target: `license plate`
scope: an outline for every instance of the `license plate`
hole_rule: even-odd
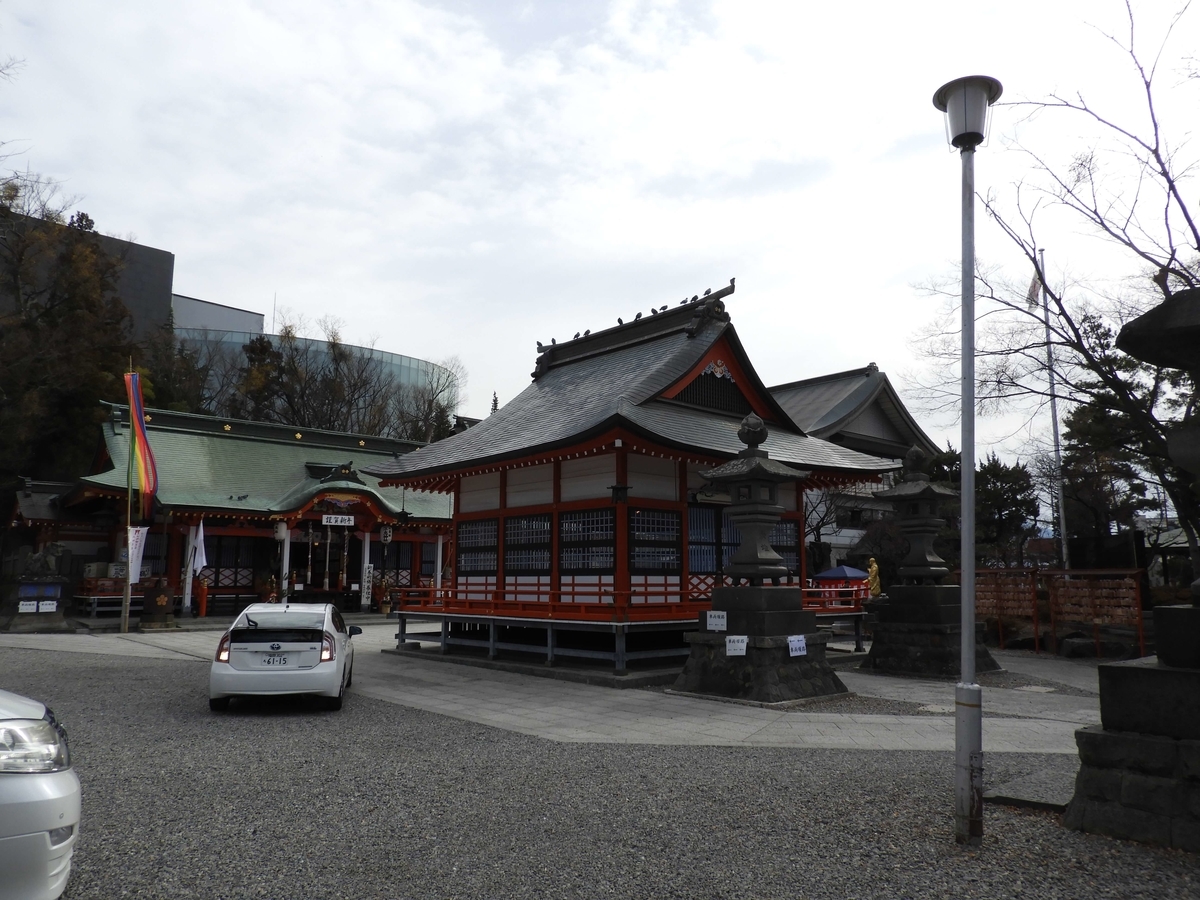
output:
[[[284,653],[268,653],[263,655],[262,662],[263,666],[286,666],[288,663],[288,656]]]

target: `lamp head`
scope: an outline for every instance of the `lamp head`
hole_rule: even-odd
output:
[[[992,104],[1001,96],[1003,88],[997,79],[986,76],[966,76],[952,81],[940,87],[933,97],[934,106],[946,114],[949,140],[954,147],[961,149],[972,149],[984,141],[987,131],[988,111]]]

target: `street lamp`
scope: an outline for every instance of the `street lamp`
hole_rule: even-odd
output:
[[[1001,82],[988,76],[969,76],[946,83],[934,94],[933,105],[946,114],[949,144],[959,149],[962,163],[961,406],[961,673],[956,689],[955,839],[959,844],[980,845],[983,832],[982,803],[982,725],[981,688],[975,681],[975,520],[974,497],[975,478],[974,365],[974,151],[987,135],[988,109],[1002,94]]]

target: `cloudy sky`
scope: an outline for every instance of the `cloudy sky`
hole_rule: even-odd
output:
[[[959,163],[946,149],[942,116],[930,104],[935,88],[954,77],[984,72],[1002,80],[1006,101],[1080,89],[1118,114],[1134,115],[1136,94],[1123,59],[1101,34],[1126,29],[1122,2],[762,2],[474,0],[0,0],[0,55],[24,60],[15,80],[1,85],[0,135],[17,154],[8,164],[58,178],[104,231],[174,252],[176,292],[271,314],[273,297],[294,315],[341,317],[346,339],[430,360],[457,354],[469,370],[467,414],[485,415],[494,390],[503,404],[527,385],[538,340],[561,339],[738,279],[728,310],[762,377],[769,385],[877,362],[902,387],[920,364],[913,338],[942,308],[914,286],[952,273],[959,250]],[[976,165],[979,190],[1000,192],[1029,173],[1030,162],[1010,138],[1064,163],[1091,139],[1080,123],[1049,115],[1023,123],[1017,110],[1001,107]],[[1051,271],[1068,278],[1104,271],[1110,255],[1073,222],[1042,221]],[[979,255],[1028,279],[1009,245],[980,217]],[[1170,3],[1142,3],[1138,40],[1156,49]],[[1164,67],[1200,48],[1200,15],[1192,14],[1176,33]],[[1020,446],[1009,421],[984,422],[980,439]],[[923,419],[932,436],[958,442],[954,416]]]

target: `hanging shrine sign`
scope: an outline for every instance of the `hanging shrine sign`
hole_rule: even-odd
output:
[[[354,515],[322,514],[322,525],[331,526],[348,526],[352,527],[356,524]]]

